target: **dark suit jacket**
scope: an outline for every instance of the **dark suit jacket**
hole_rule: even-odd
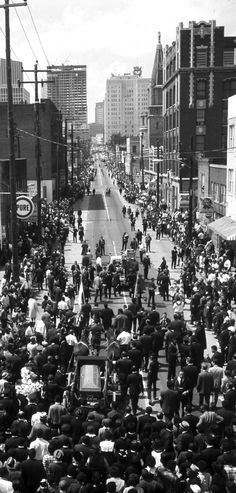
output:
[[[189,389],[193,389],[196,386],[197,382],[198,374],[198,370],[196,366],[194,365],[188,365],[183,367],[184,377]]]
[[[22,478],[25,491],[33,493],[35,493],[37,489],[39,486],[41,479],[45,478],[46,477],[46,473],[44,468],[42,462],[35,459],[27,459],[22,462],[21,466],[22,474]]]
[[[162,391],[160,395],[161,404],[163,413],[167,415],[169,414],[173,416],[175,411],[178,411],[179,407],[179,392],[171,389],[167,389],[166,391]]]
[[[199,374],[197,384],[197,391],[201,394],[208,395],[212,393],[214,388],[214,382],[213,375],[210,373],[206,371],[204,371]]]
[[[143,432],[145,425],[148,424],[151,426],[155,421],[156,423],[156,419],[155,417],[148,414],[146,414],[144,415],[139,417],[138,422],[137,431],[139,434]]]

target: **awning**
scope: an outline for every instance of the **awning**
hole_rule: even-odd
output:
[[[236,240],[236,222],[232,218],[228,216],[223,216],[225,217],[220,218],[215,221],[212,222],[207,225],[208,231],[209,231],[218,235],[225,240],[231,241]]]

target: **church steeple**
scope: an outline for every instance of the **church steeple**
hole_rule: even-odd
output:
[[[163,82],[163,51],[161,41],[161,34],[162,33],[158,32],[158,43],[157,43],[155,56],[152,73],[151,80],[152,80],[151,84],[152,88],[152,93],[154,88],[158,86],[162,86]],[[154,104],[156,103],[152,103],[150,104]]]

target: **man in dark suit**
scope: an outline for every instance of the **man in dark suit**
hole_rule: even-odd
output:
[[[208,434],[206,438],[206,447],[201,453],[201,459],[205,461],[207,464],[207,473],[208,471],[211,475],[213,472],[212,464],[216,462],[218,457],[221,453],[220,449],[218,449],[215,445],[215,436],[210,434],[211,435]]]
[[[197,386],[197,390],[199,394],[199,406],[201,407],[205,398],[205,402],[209,408],[210,400],[210,396],[214,389],[214,379],[212,374],[208,372],[208,365],[204,363],[202,366],[202,372],[198,375]]]
[[[184,377],[187,387],[189,391],[188,400],[189,404],[192,404],[193,394],[193,390],[196,385],[197,385],[198,373],[198,368],[194,365],[192,360],[189,358],[187,358],[187,365],[183,367],[183,371]]]
[[[178,391],[174,390],[174,384],[172,381],[168,381],[167,384],[167,390],[161,392],[160,397],[160,404],[165,417],[166,422],[172,421],[174,414],[178,414],[179,408],[179,395]]]
[[[158,412],[156,421],[152,423],[152,433],[157,434],[159,437],[159,434],[163,428],[166,428],[166,424],[163,419],[163,414],[162,412]]]
[[[122,399],[126,400],[127,394],[127,378],[130,373],[132,368],[132,364],[131,360],[127,357],[125,352],[122,352],[121,357],[117,362],[116,364],[120,385],[121,395]]]
[[[144,415],[141,415],[138,419],[137,431],[139,435],[142,434],[143,431],[146,424],[148,424],[151,426],[155,421],[156,423],[156,419],[155,417],[151,415],[152,411],[152,407],[148,406]]]
[[[45,470],[41,461],[34,458],[36,453],[34,448],[28,450],[29,455],[28,459],[24,460],[21,465],[22,483],[23,481],[24,490],[32,493],[36,493],[37,490],[40,484],[41,479],[45,478],[46,474]]]
[[[129,390],[130,397],[132,409],[133,413],[136,414],[138,405],[138,401],[140,393],[143,393],[144,390],[143,383],[142,375],[137,371],[136,367],[132,367],[132,373],[128,375],[127,380],[127,386]]]

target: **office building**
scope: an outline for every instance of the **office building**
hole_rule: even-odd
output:
[[[95,108],[95,123],[100,125],[104,125],[104,101],[100,102],[97,102]]]
[[[13,100],[13,104],[21,104],[25,103],[30,104],[30,95],[28,91],[23,87],[23,71],[22,62],[11,60],[12,90]],[[6,60],[1,58],[0,61],[0,102],[8,102],[7,77],[6,64]]]
[[[82,140],[87,139],[88,135],[87,110],[87,69],[86,65],[53,65],[47,67],[48,73],[47,96],[61,112],[64,121],[67,120],[68,128],[73,124],[74,138],[78,137]]]
[[[221,167],[226,165],[227,137],[227,111],[228,97],[236,93],[236,36],[224,36],[224,27],[216,26],[216,22],[213,20],[208,22],[190,22],[186,29],[181,22],[177,28],[175,41],[164,49],[163,64],[164,71],[163,90],[164,142],[164,159],[161,171],[162,177],[162,192],[169,207],[172,211],[179,207],[188,209],[189,203],[189,193],[193,198],[193,211],[197,204],[197,187],[199,163],[203,160],[207,160],[212,170],[211,186],[215,188],[215,182],[219,180],[222,173]],[[216,212],[218,206],[215,202]]]
[[[142,78],[142,71],[140,67],[134,67],[133,73],[126,73],[123,75],[114,75],[113,73],[106,83],[106,89],[104,105],[104,122],[105,142],[108,143],[112,135],[120,134],[123,137],[138,136],[141,122],[141,115],[146,114],[148,109],[148,97],[150,82],[150,78]]]

